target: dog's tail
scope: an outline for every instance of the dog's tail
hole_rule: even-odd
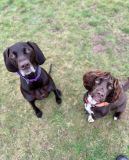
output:
[[[52,65],[51,63],[50,68],[48,74],[51,74],[52,69]]]
[[[129,89],[129,76],[128,79],[123,85],[123,90],[126,91]]]

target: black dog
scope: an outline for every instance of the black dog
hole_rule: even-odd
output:
[[[34,110],[38,118],[41,118],[42,116],[42,112],[37,108],[35,104],[35,100],[41,100],[47,97],[49,97],[48,96],[50,92],[54,92],[56,99],[56,101],[59,105],[62,101],[60,97],[62,95],[61,94],[60,90],[57,89],[52,79],[48,73],[43,69],[38,66],[45,62],[45,58],[42,52],[36,44],[32,42],[19,42],[7,48],[5,52],[3,53],[4,57],[5,64],[8,71],[12,72],[16,72],[20,75],[21,87],[21,91],[25,99],[30,103]],[[51,71],[51,66],[50,69]]]

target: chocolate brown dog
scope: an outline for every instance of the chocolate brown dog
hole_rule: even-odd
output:
[[[115,120],[119,119],[123,111],[125,110],[127,101],[127,97],[125,92],[129,87],[129,77],[127,81],[122,86],[119,82],[118,79],[117,79],[110,74],[110,72],[96,71],[91,71],[84,74],[83,78],[83,82],[84,86],[88,91],[84,96],[85,109],[88,114],[89,114],[88,119],[89,122],[94,122],[95,119],[98,118],[104,117],[108,113],[110,109],[116,109],[114,117],[114,121]]]
[[[25,99],[30,103],[34,110],[38,118],[41,118],[42,116],[42,112],[37,108],[35,104],[35,100],[40,100],[44,99],[48,96],[50,92],[54,92],[56,99],[56,101],[59,105],[62,101],[60,97],[62,95],[61,94],[60,90],[57,89],[50,75],[43,69],[39,66],[45,62],[45,58],[42,52],[36,44],[32,42],[19,42],[7,48],[5,52],[3,53],[4,57],[5,64],[8,71],[12,72],[16,72],[20,75],[21,87],[21,91]],[[50,67],[50,71],[51,73],[51,69]]]

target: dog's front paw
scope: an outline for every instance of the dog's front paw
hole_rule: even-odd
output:
[[[118,120],[118,118],[116,117],[114,117],[114,121]]]
[[[62,102],[62,100],[60,99],[56,99],[56,102],[59,104],[63,103]]]
[[[88,117],[88,122],[94,122],[94,120],[90,114]]]
[[[40,111],[36,113],[37,118],[41,118],[42,116],[42,112]]]

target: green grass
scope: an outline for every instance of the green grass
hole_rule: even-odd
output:
[[[127,104],[127,108],[120,121],[114,122],[112,116],[109,115],[102,119],[96,121],[92,124],[87,123],[87,115],[84,114],[83,96],[85,92],[82,81],[83,74],[88,71],[97,69],[109,71],[122,82],[129,76],[129,15],[128,17],[129,3],[127,0],[98,0],[94,1],[88,0],[61,0],[63,1],[55,0],[20,0],[16,1],[12,0],[2,0],[0,3],[0,49],[1,53],[0,62],[0,77],[1,81],[0,86],[0,159],[5,160],[54,160],[114,160],[118,155],[123,154],[129,157],[129,122],[128,124],[129,101]],[[54,95],[52,92],[49,97],[43,101],[37,101],[36,104],[43,112],[43,118],[37,119],[31,107],[22,96],[20,92],[19,81],[19,76],[14,73],[9,73],[5,68],[2,54],[7,47],[21,41],[32,41],[36,43],[44,53],[47,61],[41,66],[48,71],[51,63],[53,63],[52,76],[57,86],[62,92],[62,99],[63,101],[61,105],[56,104]],[[127,94],[129,98],[129,90]]]
[[[123,31],[124,32],[128,34],[129,34],[129,28],[124,28]]]

